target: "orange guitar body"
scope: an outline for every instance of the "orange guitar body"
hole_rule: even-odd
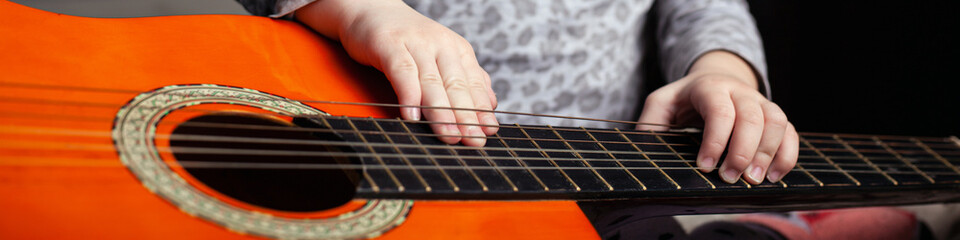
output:
[[[139,94],[170,85],[191,84],[213,84],[253,89],[292,99],[383,103],[396,102],[389,84],[376,70],[353,63],[338,45],[293,22],[246,16],[217,15],[106,19],[76,17],[42,11],[0,0],[0,82],[7,85],[0,90],[0,159],[0,239],[226,239],[259,238],[187,213],[144,186],[120,160],[116,150],[109,148],[91,151],[83,146],[114,146],[109,135],[119,108]],[[402,222],[381,234],[369,235],[389,239],[597,239],[596,232],[574,201],[425,201],[416,200]],[[365,203],[361,198],[343,207],[313,213],[290,213],[247,205],[218,194],[184,175],[188,182],[202,191],[236,207],[269,215],[308,219],[332,219]],[[333,115],[391,118],[398,116],[395,109],[303,102]],[[14,87],[20,85],[60,86],[56,88],[38,87]],[[46,130],[53,131],[47,134],[34,134]]]

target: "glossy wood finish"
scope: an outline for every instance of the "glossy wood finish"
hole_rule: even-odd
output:
[[[0,89],[0,191],[0,239],[235,239],[248,237],[186,214],[145,189],[120,163],[113,149],[108,148],[92,151],[88,147],[113,145],[109,133],[115,112],[136,94],[168,85],[206,83],[246,87],[284,96],[288,98],[361,102],[395,102],[394,95],[382,77],[369,69],[352,63],[336,44],[317,37],[314,33],[294,23],[257,17],[220,15],[156,17],[128,19],[100,19],[69,16],[37,10],[0,0]],[[383,235],[383,239],[496,239],[501,238],[596,239],[596,232],[573,201],[417,201],[403,224]],[[367,117],[395,117],[396,113],[388,109],[322,104],[309,104],[332,114]]]

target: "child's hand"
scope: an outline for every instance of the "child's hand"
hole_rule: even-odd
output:
[[[702,121],[704,128],[703,140],[697,159],[698,166],[705,172],[712,172],[729,141],[729,149],[723,164],[720,168],[720,175],[726,182],[733,183],[745,172],[745,178],[749,183],[760,184],[765,177],[772,182],[776,182],[794,167],[798,158],[799,142],[797,132],[787,119],[783,111],[774,103],[769,101],[757,91],[757,81],[750,67],[739,57],[728,52],[714,51],[701,56],[691,68],[688,75],[653,92],[647,99],[639,121],[643,123],[670,124],[688,124]],[[640,125],[638,129],[649,130],[667,130],[663,127]]]
[[[412,105],[491,110],[496,107],[496,98],[492,90],[489,76],[479,65],[471,45],[461,36],[442,25],[420,14],[399,0],[322,0],[303,7],[295,13],[296,18],[312,27],[323,35],[340,41],[350,56],[360,63],[370,65],[384,72],[396,91],[400,105]],[[464,145],[481,146],[485,144],[484,136],[494,134],[498,129],[494,127],[480,127],[472,125],[430,124],[436,134],[452,136],[439,138],[444,142],[453,144],[462,141]],[[429,121],[468,124],[499,125],[491,112],[457,111],[442,109],[422,109],[423,116]],[[405,120],[420,120],[421,108],[402,108],[401,115]]]

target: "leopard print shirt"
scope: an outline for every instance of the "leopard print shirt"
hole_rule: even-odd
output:
[[[745,2],[740,0],[662,0],[656,3],[650,0],[405,0],[411,7],[460,34],[472,44],[481,65],[491,76],[493,89],[499,101],[498,110],[544,114],[633,121],[639,113],[642,74],[640,74],[646,41],[655,41],[664,77],[670,82],[682,78],[696,58],[711,50],[725,50],[735,53],[751,64],[762,81],[761,91],[769,94],[764,56],[758,32]],[[504,114],[497,116],[502,123],[597,127],[624,127],[613,123]],[[312,0],[280,0],[270,9],[251,12],[261,15],[283,16],[307,4]],[[654,31],[645,30],[647,20],[656,22]]]

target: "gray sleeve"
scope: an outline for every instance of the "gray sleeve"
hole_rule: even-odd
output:
[[[741,0],[667,0],[658,2],[656,12],[658,20],[657,38],[660,48],[661,64],[667,81],[671,82],[684,77],[695,60],[707,52],[715,50],[726,50],[739,56],[751,65],[761,83],[760,91],[770,99],[770,90],[767,74],[766,64],[761,40],[755,22],[750,13],[746,2]]]
[[[247,11],[254,15],[276,18],[284,17],[292,13],[298,9],[317,0],[235,0],[244,6]]]

